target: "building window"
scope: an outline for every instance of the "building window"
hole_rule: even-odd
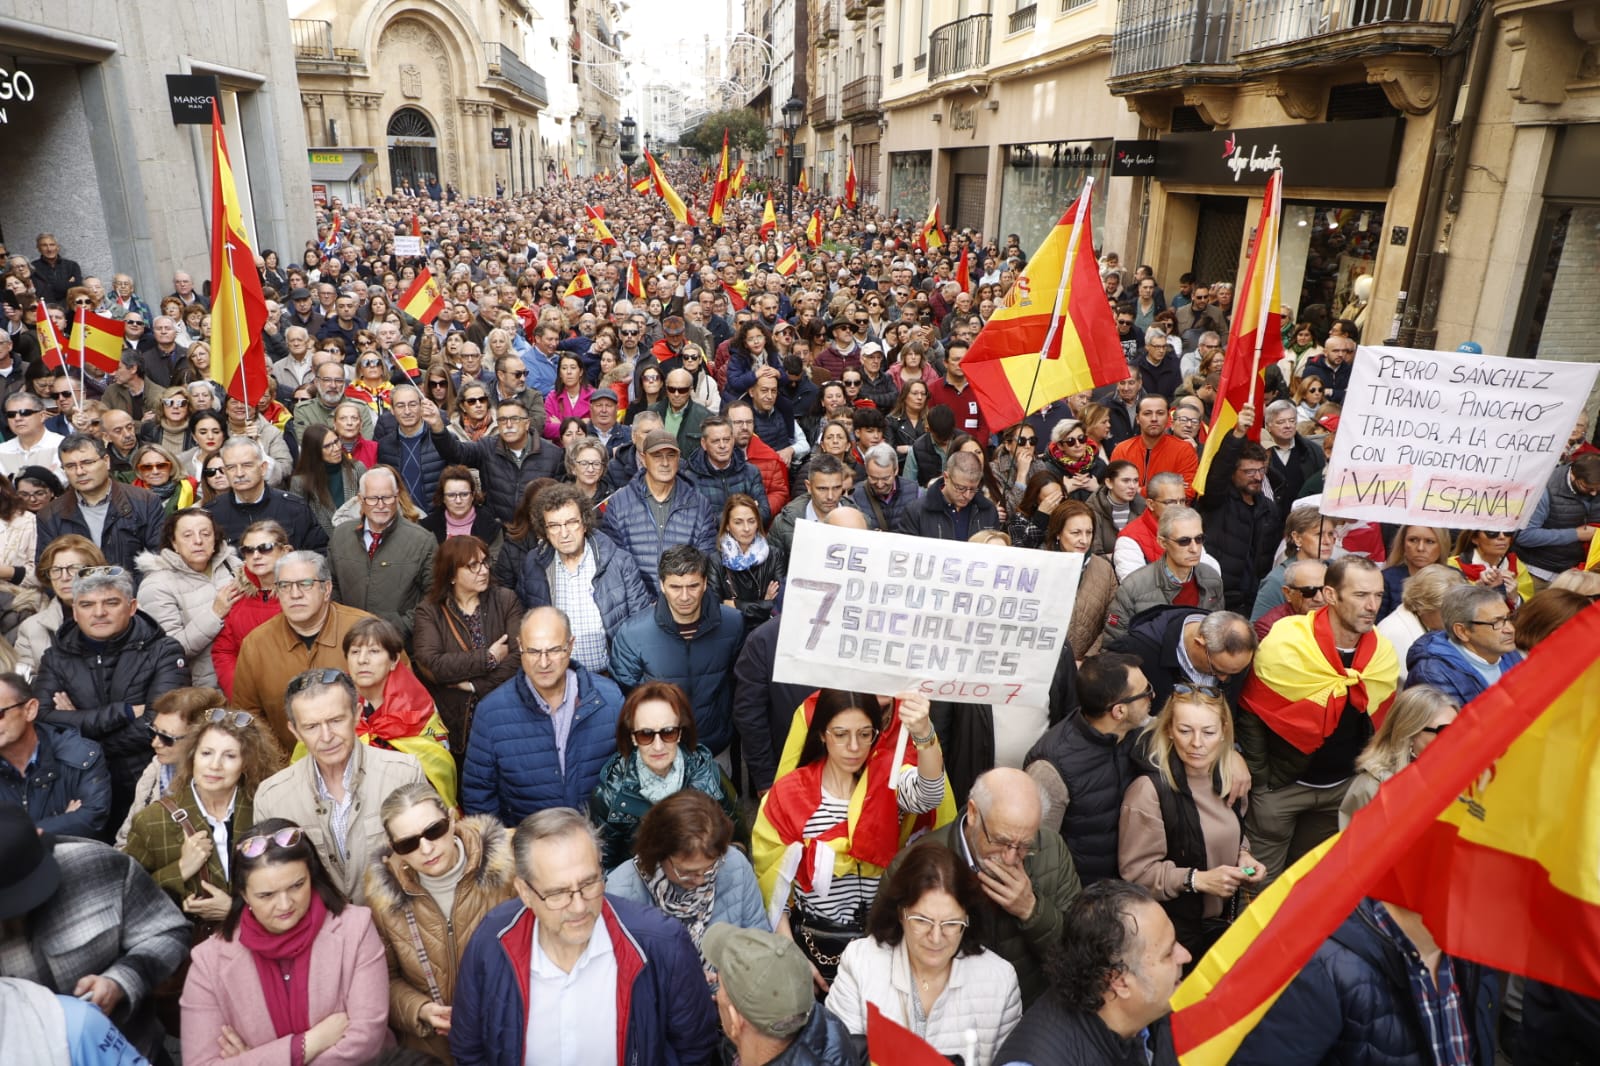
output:
[[[924,220],[931,209],[931,151],[895,153],[890,154],[890,182],[888,210],[905,219]]]
[[[1097,240],[1104,241],[1105,197],[1113,140],[1103,139],[1007,145],[1005,151],[999,232],[1005,234],[1018,233],[1022,248],[1030,254],[1036,251],[1061,216],[1065,206],[1073,203],[1081,191],[1086,177],[1093,176],[1097,183],[1092,205],[1092,230]]]
[[[1581,361],[1595,361],[1595,337],[1600,331],[1600,302],[1595,299],[1594,279],[1600,268],[1600,204],[1547,203],[1529,269],[1529,281],[1510,354],[1536,358]]]

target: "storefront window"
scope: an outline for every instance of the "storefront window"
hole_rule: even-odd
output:
[[[1097,241],[1103,241],[1106,198],[1112,143],[1110,139],[1006,145],[998,237],[1018,233],[1021,246],[1029,255],[1036,251],[1064,212],[1080,194],[1085,177],[1094,176],[1096,184],[1092,205],[1092,229]]]
[[[1286,297],[1298,289],[1297,318],[1319,322],[1323,329],[1335,319],[1346,318],[1357,323],[1365,339],[1372,282],[1359,280],[1372,277],[1383,226],[1382,204],[1285,204],[1280,256],[1283,271],[1279,292]],[[1304,271],[1296,278],[1298,267]]]
[[[1533,274],[1518,339],[1511,354],[1537,358],[1595,361],[1595,336],[1600,327],[1600,302],[1596,302],[1594,281],[1596,266],[1600,261],[1600,205],[1553,204],[1547,207],[1532,268]]]
[[[918,152],[892,153],[890,159],[889,211],[903,219],[923,221],[931,208],[931,178],[932,152]]]

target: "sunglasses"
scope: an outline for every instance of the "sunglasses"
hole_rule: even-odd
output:
[[[75,399],[75,394],[69,390],[67,391],[62,391],[51,393],[52,397],[59,400],[62,399]]]
[[[1205,534],[1198,535],[1166,538],[1172,543],[1181,547],[1187,547],[1193,545],[1203,545],[1205,542]]]
[[[186,735],[174,735],[156,729],[152,729],[152,733],[155,740],[164,747],[170,748],[175,746],[185,739]]]
[[[487,397],[470,397],[461,399],[461,403],[466,404],[471,404],[475,405],[488,403]]]
[[[1222,698],[1224,694],[1220,688],[1213,686],[1197,685],[1185,683],[1173,685],[1173,692],[1178,695],[1198,695],[1210,698]]]
[[[258,555],[267,555],[277,550],[280,546],[275,540],[263,543],[251,545],[241,545],[240,552],[243,556]]]
[[[8,409],[5,413],[7,419],[13,419],[29,417],[43,413],[43,408],[39,409]]]
[[[137,466],[138,473],[157,473],[165,471],[169,473],[172,469],[172,464],[165,462],[154,462],[150,463],[142,463]]]
[[[1038,437],[1029,435],[1031,436],[1019,436],[1016,440],[1017,445],[1036,446]],[[1081,443],[1081,437],[1079,442]]]
[[[381,367],[383,364],[381,360],[375,359],[363,359],[359,361],[359,365],[364,368],[371,367]]]
[[[1324,587],[1320,586],[1285,586],[1286,591],[1292,591],[1297,592],[1303,596],[1309,598],[1313,598],[1322,593]]]
[[[1086,443],[1087,439],[1085,435],[1076,435],[1063,438],[1061,443],[1068,446],[1080,446]]]
[[[1442,733],[1448,727],[1449,723],[1436,726],[1424,726],[1419,732],[1425,733],[1436,736]]]
[[[226,470],[219,466],[206,469],[203,473],[206,478],[222,476],[226,476]]]
[[[248,859],[258,858],[264,853],[269,845],[285,848],[294,847],[304,837],[304,831],[301,827],[295,826],[281,829],[273,833],[248,836],[238,843],[236,850],[239,855]]]
[[[392,840],[391,845],[396,855],[407,855],[416,851],[424,840],[437,841],[448,835],[451,829],[451,824],[448,818],[442,818],[426,826],[418,835]]]
[[[644,747],[650,745],[658,736],[665,744],[677,743],[682,733],[682,728],[677,726],[658,729],[637,729],[632,731],[631,736],[637,747]]]
[[[212,724],[230,724],[234,727],[240,729],[248,728],[255,718],[250,712],[239,710],[231,710],[224,708],[215,708],[210,710],[206,716],[205,721]]]

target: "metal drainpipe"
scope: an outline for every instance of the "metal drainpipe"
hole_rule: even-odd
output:
[[[1427,177],[1428,189],[1413,262],[1403,291],[1413,294],[1406,304],[1398,339],[1399,346],[1432,349],[1438,337],[1435,322],[1449,253],[1439,233],[1442,214],[1454,213],[1455,205],[1445,206],[1447,190],[1453,187],[1458,192],[1473,131],[1468,118],[1475,119],[1486,79],[1492,36],[1484,26],[1488,5],[1479,1],[1463,18],[1476,21],[1468,97],[1459,116],[1455,116],[1435,133],[1434,152]],[[1464,51],[1449,55],[1441,77],[1447,96],[1438,106],[1455,111],[1468,68]],[[1441,175],[1447,175],[1447,181],[1435,180]]]

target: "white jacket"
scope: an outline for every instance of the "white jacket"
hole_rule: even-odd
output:
[[[1011,963],[985,949],[980,954],[954,958],[947,986],[937,999],[919,1035],[942,1055],[967,1055],[967,1030],[976,1032],[975,1056],[966,1060],[974,1066],[990,1066],[998,1049],[1020,1020],[1022,1009],[1018,980]],[[874,1003],[885,1016],[915,1032],[912,977],[904,944],[889,948],[868,935],[847,945],[824,1005],[855,1035],[866,1034],[867,1002]]]
[[[213,603],[219,589],[237,581],[242,565],[230,545],[224,544],[215,556],[207,573],[194,571],[173,549],[140,553],[135,565],[145,575],[138,592],[139,607],[159,624],[166,634],[177,641],[190,661],[194,686],[217,687],[218,681],[211,655],[212,644],[221,631],[225,620],[213,611]]]

